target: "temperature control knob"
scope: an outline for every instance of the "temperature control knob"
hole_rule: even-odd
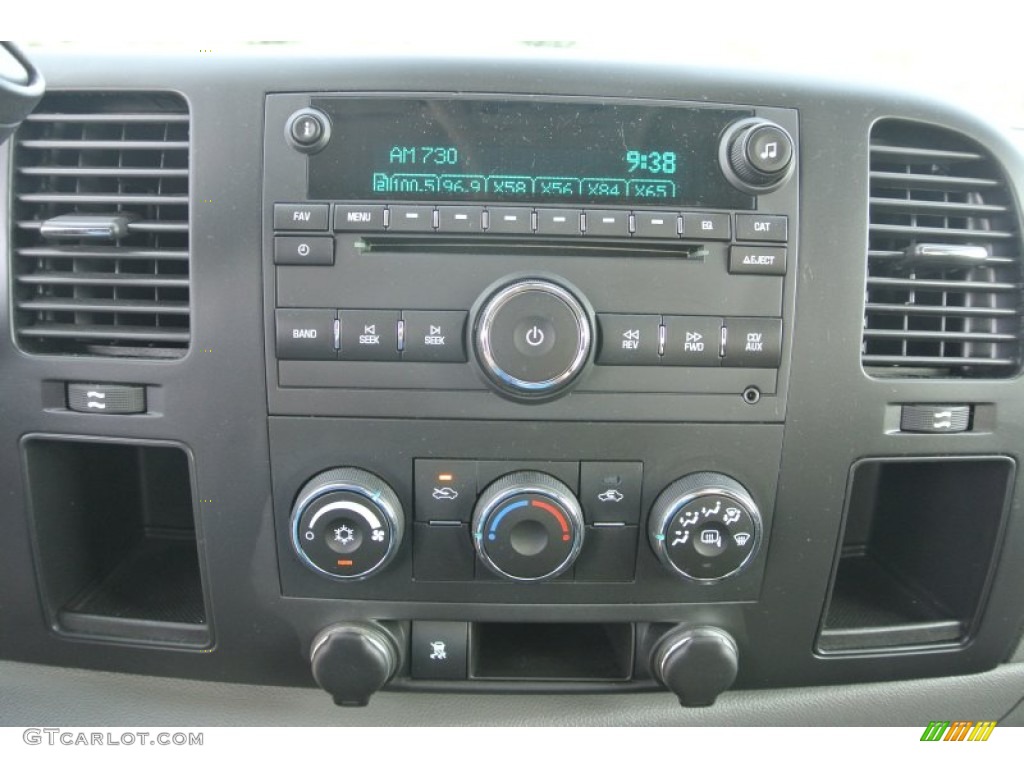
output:
[[[794,167],[794,143],[790,135],[780,126],[770,121],[758,118],[751,118],[738,121],[730,126],[722,137],[720,149],[720,163],[725,174],[732,184],[741,190],[754,194],[760,194],[778,189],[791,177]]]
[[[353,468],[338,468],[320,473],[308,481],[299,492],[291,517],[292,544],[301,561],[312,570],[336,580],[358,580],[366,578],[383,569],[397,553],[404,529],[404,513],[396,494],[383,480],[364,470]]]
[[[475,548],[480,559],[495,574],[514,581],[541,581],[556,577],[570,567],[581,550],[584,534],[583,518],[579,503],[570,489],[557,479],[539,472],[523,471],[504,476],[487,488],[478,500],[474,513],[472,527]]]
[[[666,568],[687,579],[703,582],[715,582],[737,573],[747,566],[759,546],[761,537],[761,518],[756,504],[743,486],[733,479],[719,473],[703,472],[687,476],[673,483],[660,494],[651,511],[648,534],[651,547]]]

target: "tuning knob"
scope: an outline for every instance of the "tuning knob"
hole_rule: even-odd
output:
[[[694,581],[712,583],[736,574],[749,564],[760,543],[761,533],[761,515],[749,492],[738,481],[718,473],[702,472],[686,476],[668,486],[657,498],[650,514],[648,532],[650,545],[664,566],[675,574]]]
[[[728,689],[734,681],[738,670],[738,649],[732,637],[726,631],[713,627],[677,627],[666,634],[655,647],[651,660],[651,670],[654,677],[677,696],[681,705],[687,707],[701,707],[713,704],[718,695]]]
[[[384,687],[400,668],[402,660],[400,646],[391,632],[375,622],[336,624],[318,633],[311,646],[310,657],[313,676],[318,685],[330,694],[338,706],[365,706],[372,694]]]
[[[480,559],[491,571],[504,578],[516,581],[542,581],[556,577],[570,567],[581,550],[584,536],[584,524],[580,505],[570,489],[557,479],[539,472],[523,471],[504,476],[489,486],[479,498],[474,512],[472,527],[475,547]]]
[[[725,174],[732,184],[743,191],[753,194],[761,194],[780,188],[791,176],[794,169],[794,143],[792,137],[778,124],[759,118],[748,118],[731,124],[721,139],[720,152],[720,163]]]
[[[365,579],[383,569],[396,556],[404,529],[404,514],[398,497],[384,481],[369,472],[354,468],[339,468],[323,472],[310,479],[299,492],[291,517],[292,545],[301,562],[312,570],[335,580],[350,581]]]

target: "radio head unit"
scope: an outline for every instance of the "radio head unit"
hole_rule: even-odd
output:
[[[272,412],[314,415],[417,415],[419,391],[432,393],[434,413],[465,418],[530,418],[530,413],[558,418],[782,420],[796,257],[798,128],[795,110],[665,101],[439,94],[275,94],[267,97],[265,224],[268,369]]]

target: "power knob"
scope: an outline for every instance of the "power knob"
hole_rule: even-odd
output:
[[[793,139],[787,131],[775,123],[761,118],[749,118],[735,122],[727,128],[721,139],[719,157],[722,170],[731,183],[740,190],[753,194],[761,194],[778,189],[792,176],[795,167]]]
[[[474,325],[474,353],[488,384],[500,394],[521,402],[541,402],[564,394],[579,378],[592,356],[592,311],[575,290],[549,279],[530,276],[502,282],[492,287],[478,300]]]

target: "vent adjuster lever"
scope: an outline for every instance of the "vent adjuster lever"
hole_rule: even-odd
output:
[[[919,265],[923,264],[938,267],[961,267],[965,268],[981,266],[987,261],[989,254],[988,249],[983,246],[978,246],[943,243],[914,243],[903,250],[903,263]]]
[[[135,214],[123,213],[114,214],[66,214],[50,218],[42,223],[40,233],[44,238],[54,240],[77,239],[102,240],[114,241],[127,236],[131,222],[138,218]]]

